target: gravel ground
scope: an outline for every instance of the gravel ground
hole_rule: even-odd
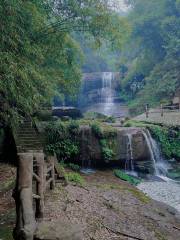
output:
[[[155,109],[154,109],[150,111],[149,116],[147,119],[145,114],[143,114],[138,116],[134,118],[134,120],[141,121],[143,121],[155,123],[159,123],[167,125],[176,126],[180,126],[180,111],[174,112],[165,112],[163,117],[162,118],[159,112],[157,113],[151,113],[157,110]]]
[[[167,204],[175,208],[180,212],[180,184],[179,184],[172,182],[144,182],[138,185],[138,189],[142,190],[142,191],[155,200],[166,203]]]

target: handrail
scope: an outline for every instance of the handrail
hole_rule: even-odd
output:
[[[179,104],[174,105],[176,106],[172,105],[166,105],[160,104],[160,108],[156,108],[153,110],[152,111],[149,107],[149,104],[146,104],[145,106],[145,110],[146,118],[148,118],[150,114],[155,113],[160,113],[161,117],[165,116],[164,115],[164,113],[173,112],[180,112],[180,97],[179,99]]]
[[[23,240],[33,240],[35,231],[37,226],[37,222],[42,219],[43,219],[44,215],[44,197],[48,184],[50,189],[54,189],[55,185],[55,171],[54,169],[56,160],[54,156],[47,156],[47,162],[45,161],[45,157],[43,152],[39,152],[29,151],[31,152],[18,153],[19,160],[18,165],[16,181],[16,186],[14,190],[14,194],[13,194],[16,204],[16,210],[17,214],[16,221],[16,226],[14,232],[15,239],[21,239],[23,235]]]

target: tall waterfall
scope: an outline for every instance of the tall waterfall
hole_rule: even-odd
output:
[[[103,102],[105,102],[104,107],[104,113],[105,115],[109,115],[110,111],[111,113],[111,107],[112,109],[114,104],[113,99],[113,97],[112,82],[114,78],[114,73],[110,72],[103,72],[102,75],[102,82],[101,97]]]

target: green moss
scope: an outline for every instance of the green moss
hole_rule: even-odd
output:
[[[129,188],[126,190],[133,194],[133,196],[134,196],[139,200],[144,203],[149,203],[151,199],[142,192],[137,189],[131,189]]]
[[[114,170],[114,172],[115,176],[119,178],[132,184],[133,185],[137,185],[142,181],[134,177],[128,175],[120,170]]]

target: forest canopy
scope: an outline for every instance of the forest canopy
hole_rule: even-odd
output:
[[[47,106],[51,103],[54,96],[57,95],[61,97],[65,94],[75,95],[79,87],[81,76],[82,53],[81,48],[73,36],[73,32],[86,32],[92,36],[97,45],[100,45],[103,39],[110,41],[113,47],[120,47],[124,41],[124,37],[128,31],[129,26],[126,20],[113,11],[108,1],[104,0],[68,0],[64,1],[58,0],[29,0],[25,1],[19,0],[8,0],[10,1],[0,0],[0,14],[1,18],[0,33],[0,93],[1,109],[0,118],[3,123],[11,123],[18,120],[20,116],[30,115],[43,106]]]
[[[132,6],[127,18],[132,27],[132,32],[122,52],[120,68],[123,72],[124,77],[122,81],[122,87],[125,99],[129,101],[132,110],[135,112],[143,109],[144,104],[148,103],[150,106],[154,106],[162,101],[167,101],[172,98],[175,92],[180,86],[180,8],[180,0],[128,0],[129,4]]]

